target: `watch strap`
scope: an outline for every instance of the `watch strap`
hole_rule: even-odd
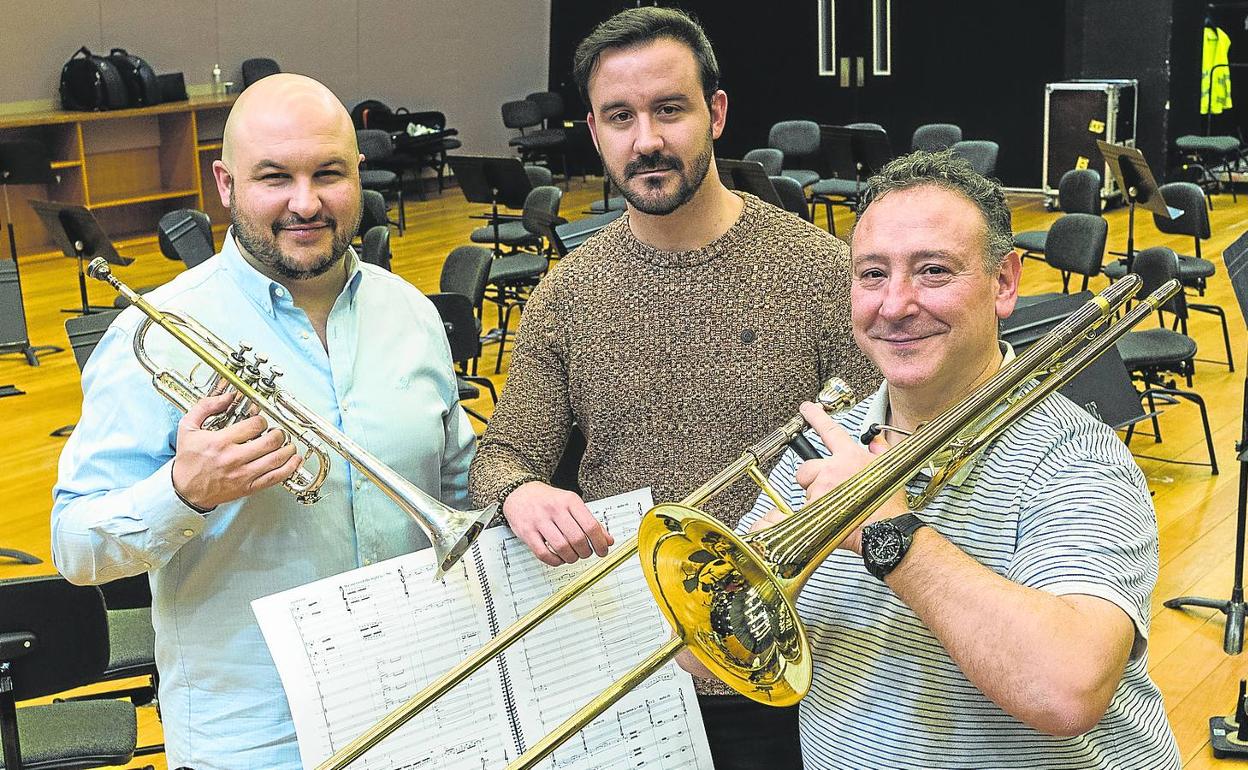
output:
[[[904,514],[869,525],[869,528],[880,527],[887,527],[896,532],[899,538],[899,554],[889,563],[882,563],[875,561],[871,558],[867,541],[871,538],[864,529],[863,559],[866,570],[872,575],[881,581],[901,563],[910,547],[914,532],[926,525],[914,512],[910,511]]]

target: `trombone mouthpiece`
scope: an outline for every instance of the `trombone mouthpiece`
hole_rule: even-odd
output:
[[[111,271],[106,260],[102,257],[95,257],[89,264],[86,269],[87,275],[94,279],[107,282],[111,275]]]

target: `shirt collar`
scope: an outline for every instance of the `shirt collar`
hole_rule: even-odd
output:
[[[233,234],[232,225],[226,232],[224,243],[219,256],[224,267],[245,295],[259,308],[271,317],[275,317],[277,304],[292,301],[288,290],[278,282],[257,271],[248,261]],[[348,275],[344,290],[349,300],[353,300],[362,279],[363,272],[360,267],[360,261],[350,246],[343,258],[347,260]]]
[[[888,385],[886,380],[881,384],[872,398],[858,428],[859,435],[865,431],[867,426],[878,424],[885,424],[889,406]],[[950,479],[949,483],[954,486],[960,486],[968,477],[975,464],[976,457],[971,457]],[[1017,356],[1011,345],[1003,340],[998,341],[1003,358],[1001,364],[1002,368]],[[919,470],[918,475],[930,479],[928,468]],[[993,413],[993,416],[1006,408],[1007,404],[1002,402]]]

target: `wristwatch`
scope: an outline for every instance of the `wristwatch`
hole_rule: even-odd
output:
[[[867,571],[882,581],[903,559],[911,545],[914,532],[925,525],[912,511],[907,513],[871,524],[863,528],[861,535],[861,547],[864,564]]]

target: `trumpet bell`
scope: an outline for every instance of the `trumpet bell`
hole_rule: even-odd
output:
[[[788,581],[776,575],[759,552],[723,524],[696,509],[677,504],[655,506],[642,520],[637,537],[643,572],[663,614],[694,655],[720,679],[741,694],[768,705],[785,706],[798,702],[810,688],[813,675],[809,641],[786,589]]]

